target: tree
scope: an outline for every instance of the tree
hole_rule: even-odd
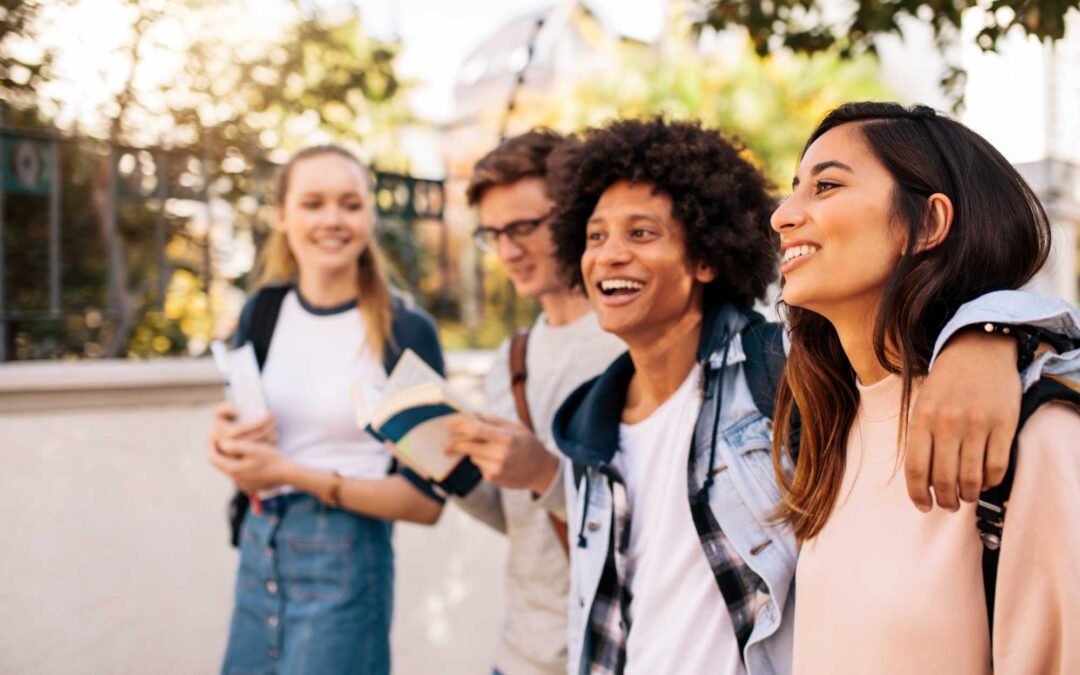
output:
[[[52,54],[27,37],[36,24],[45,3],[38,0],[0,0],[0,101],[17,113],[25,113],[34,109],[35,89],[47,75]],[[5,122],[12,121],[9,113]],[[20,120],[22,116],[16,116],[16,120]]]
[[[111,53],[95,59],[102,95],[98,116],[89,116],[63,95],[79,83],[62,80],[73,75],[36,70],[42,75],[25,90],[46,121],[77,136],[62,153],[65,181],[63,216],[65,238],[84,247],[69,264],[65,247],[65,300],[77,296],[87,319],[69,318],[63,325],[21,324],[23,344],[50,345],[25,352],[35,358],[73,353],[104,356],[183,352],[187,339],[209,337],[217,302],[206,278],[228,279],[216,294],[220,296],[242,271],[216,250],[259,238],[271,168],[267,163],[311,141],[339,140],[374,150],[391,168],[406,169],[404,157],[396,152],[396,126],[408,118],[394,64],[398,46],[367,37],[355,10],[333,13],[307,3],[279,2],[276,12],[263,12],[265,5],[221,0],[115,0],[114,27],[118,38]],[[43,48],[51,43],[50,29],[70,20],[70,15],[54,12],[21,39]],[[155,186],[145,187],[145,178],[157,175],[161,157],[154,149],[170,149],[169,199],[159,199]],[[35,296],[30,270],[16,262],[14,272],[27,279],[10,290],[25,307]],[[156,257],[155,227],[160,218],[166,222],[167,259],[162,267]],[[158,292],[177,273],[171,300]],[[92,138],[120,149],[111,158]],[[5,104],[15,96],[5,88],[0,94]],[[110,298],[101,312],[104,288]]]
[[[253,191],[249,171],[230,169],[228,164],[250,170],[258,156],[285,153],[306,142],[316,132],[327,138],[372,139],[389,134],[392,123],[404,117],[403,105],[394,99],[400,87],[393,68],[396,48],[365,36],[356,13],[331,17],[316,10],[304,12],[297,6],[291,21],[257,42],[243,42],[230,29],[251,20],[250,10],[231,3],[171,2],[166,13],[162,0],[126,0],[133,13],[128,79],[115,94],[114,114],[108,122],[108,139],[115,143],[189,146],[200,164],[202,190],[213,187],[214,197],[232,203]],[[145,299],[148,288],[130,284],[121,249],[125,242],[103,230],[111,262],[113,306],[118,308],[116,324],[105,353],[112,356],[122,353],[137,322],[149,307]],[[201,228],[176,230],[172,236],[201,239],[184,248],[188,255],[179,262],[197,277],[210,272],[208,233]],[[139,87],[137,78],[147,66],[147,53],[182,53],[182,67],[149,87]],[[103,225],[107,222],[105,200],[97,199]],[[293,123],[306,121],[299,132],[290,130]],[[172,27],[178,24],[184,36],[178,40]]]
[[[824,112],[847,100],[888,96],[888,92],[879,83],[876,60],[867,57],[844,61],[834,54],[758,56],[744,39],[731,35],[711,45],[699,45],[684,34],[669,36],[661,48],[629,42],[621,47],[619,67],[576,82],[559,96],[544,92],[532,92],[518,109],[523,111],[516,127],[543,124],[568,131],[601,124],[616,117],[643,117],[660,114],[677,119],[696,119],[738,137],[771,180],[781,187],[789,182],[808,130],[813,128]]]
[[[1004,35],[1013,29],[1042,40],[1059,40],[1065,35],[1067,12],[1080,8],[1080,0],[892,0],[888,2],[861,0],[851,3],[855,7],[842,18],[837,17],[843,7],[827,0],[772,0],[765,2],[738,0],[697,0],[697,28],[710,27],[720,31],[736,25],[746,30],[757,53],[763,56],[784,48],[801,53],[834,52],[845,58],[865,53],[876,53],[875,40],[884,34],[902,35],[901,21],[910,18],[929,23],[939,50],[957,42],[963,15],[968,9],[981,9],[982,25],[976,37],[976,44],[985,51],[995,51]],[[965,71],[951,65],[941,79],[945,89],[960,101]]]

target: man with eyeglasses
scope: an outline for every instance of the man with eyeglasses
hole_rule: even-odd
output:
[[[538,129],[506,140],[477,163],[466,192],[470,205],[477,207],[481,224],[473,234],[479,248],[496,253],[518,294],[537,299],[542,311],[526,336],[517,338],[524,348],[524,411],[519,412],[512,381],[511,338],[501,345],[484,383],[488,413],[475,423],[460,423],[455,440],[446,450],[468,454],[485,477],[465,498],[452,498],[474,517],[507,535],[510,548],[504,585],[504,617],[495,659],[495,672],[516,675],[565,673],[567,658],[567,597],[569,582],[565,527],[564,463],[552,439],[552,421],[559,406],[576,387],[602,372],[626,348],[620,340],[601,330],[581,289],[573,289],[554,258],[555,248],[547,225],[553,205],[545,189],[547,157],[564,138],[548,129]]]

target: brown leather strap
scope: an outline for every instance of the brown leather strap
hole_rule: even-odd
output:
[[[526,425],[531,432],[535,433],[535,429],[528,409],[526,395],[526,385],[527,373],[526,360],[527,346],[530,328],[520,328],[513,333],[510,344],[510,364],[511,386],[519,419]],[[566,523],[550,512],[546,512],[550,523],[565,554],[569,556],[568,530]]]
[[[515,331],[512,336],[510,346],[510,364],[511,386],[519,419],[534,433],[534,427],[526,400],[526,383],[527,375],[526,358],[527,346],[530,330],[529,328],[522,328]]]

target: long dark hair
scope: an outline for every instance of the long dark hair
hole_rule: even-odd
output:
[[[846,104],[830,112],[813,132],[802,152],[832,128],[854,123],[867,146],[896,183],[890,197],[894,217],[907,231],[907,248],[884,288],[873,330],[876,359],[889,371],[903,376],[900,434],[906,429],[913,382],[927,373],[934,343],[945,324],[962,304],[990,291],[1019,288],[1044,264],[1050,250],[1050,228],[1047,216],[1033,191],[1009,162],[983,138],[961,124],[921,105],[909,108],[893,103],[862,102]],[[816,535],[830,515],[841,485],[847,436],[859,405],[854,372],[831,323],[818,313],[783,305],[791,331],[791,350],[778,395],[773,451],[774,465],[785,496],[777,515],[791,524],[799,540]],[[953,204],[954,214],[950,232],[938,246],[923,249],[929,220],[928,197],[938,192],[947,196]],[[801,413],[802,427],[797,465],[791,478],[782,471],[782,458],[790,444],[791,421],[796,410]]]

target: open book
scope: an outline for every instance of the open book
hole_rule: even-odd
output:
[[[464,455],[447,455],[442,451],[451,438],[450,423],[461,416],[474,417],[470,407],[449,387],[447,382],[414,352],[407,349],[398,360],[381,394],[375,394],[358,381],[354,388],[358,425],[385,443],[398,460],[423,477],[437,483],[449,492],[464,495],[480,480],[479,470]]]

